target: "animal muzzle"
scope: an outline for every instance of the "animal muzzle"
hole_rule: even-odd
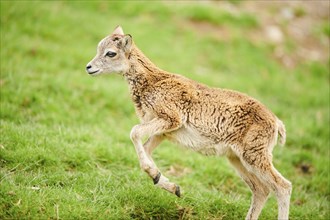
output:
[[[92,74],[91,75],[96,73],[99,72],[99,69],[92,68],[94,67],[90,64],[89,63],[86,67],[86,70],[88,74]]]

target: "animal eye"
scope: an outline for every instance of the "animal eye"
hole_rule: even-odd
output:
[[[111,57],[117,56],[116,55],[117,53],[110,51],[109,50],[106,54],[106,56]]]

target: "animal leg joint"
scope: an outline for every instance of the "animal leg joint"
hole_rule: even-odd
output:
[[[177,185],[176,186],[175,194],[177,197],[181,197],[180,187]]]
[[[161,176],[161,173],[159,172],[156,177],[153,178],[154,185],[158,184],[159,181]]]

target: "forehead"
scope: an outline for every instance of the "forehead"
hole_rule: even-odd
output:
[[[114,46],[118,48],[119,44],[119,41],[122,36],[120,35],[110,35],[112,36],[108,36],[101,40],[98,45],[99,48],[107,48],[112,47]]]

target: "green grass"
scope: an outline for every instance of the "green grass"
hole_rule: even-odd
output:
[[[89,77],[84,71],[85,66],[95,54],[97,43],[119,24],[134,37],[135,42],[146,55],[163,69],[178,73],[212,86],[230,88],[247,93],[263,102],[286,123],[287,131],[287,143],[285,148],[274,148],[274,165],[294,184],[289,219],[329,219],[329,63],[308,62],[291,69],[286,68],[273,59],[271,46],[250,41],[245,35],[246,31],[252,31],[259,26],[258,17],[250,14],[234,16],[215,8],[190,2],[177,5],[173,2],[140,3],[136,2],[47,2],[1,1],[1,84],[0,197],[0,219],[243,219],[247,211],[251,194],[225,158],[205,157],[167,142],[163,143],[155,152],[154,159],[163,172],[169,173],[171,166],[188,170],[180,175],[168,175],[172,180],[180,185],[184,191],[184,197],[180,199],[153,186],[152,181],[140,169],[135,151],[129,137],[130,128],[138,123],[125,81],[119,76]],[[232,34],[230,39],[222,40],[209,33],[202,33],[190,24],[202,22],[227,28]],[[263,211],[260,219],[274,219],[277,214],[276,200],[272,195]],[[307,167],[309,172],[303,172],[303,167]]]
[[[207,5],[195,5],[189,6],[185,5],[184,9],[182,9],[182,12],[186,17],[188,19],[199,22],[206,22],[215,25],[224,25],[231,26],[233,25],[237,27],[247,28],[251,28],[256,27],[258,23],[256,19],[253,15],[247,14],[234,15],[229,12],[225,11],[220,11],[219,8],[214,8],[213,6]]]

